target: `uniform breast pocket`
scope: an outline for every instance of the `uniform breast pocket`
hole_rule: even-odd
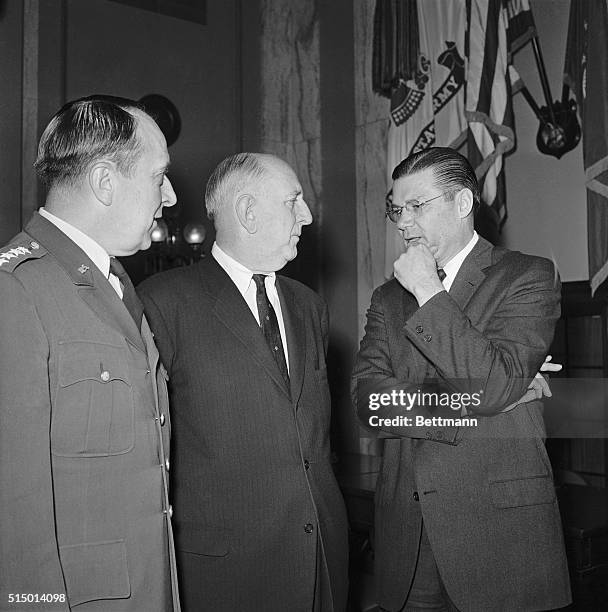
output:
[[[134,405],[132,389],[129,379],[128,361],[125,348],[109,344],[88,342],[65,342],[59,344],[58,365],[58,382],[53,407],[51,430],[51,447],[54,455],[67,457],[102,456],[122,454],[130,451],[134,445]]]

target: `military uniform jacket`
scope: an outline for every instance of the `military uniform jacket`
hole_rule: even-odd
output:
[[[141,333],[114,289],[79,247],[37,213],[23,232],[0,251],[0,410],[2,529],[0,609],[12,609],[8,602],[10,593],[65,594],[63,601],[30,604],[32,609],[163,612],[179,609],[167,483],[170,426],[165,378],[147,321],[143,320]],[[29,606],[16,604],[18,610]]]
[[[336,612],[345,612],[347,591],[347,525],[343,500],[331,468],[329,443],[330,401],[325,360],[328,326],[327,308],[319,296],[298,282],[277,275],[276,283],[286,330],[290,371],[290,390],[285,383],[258,324],[234,283],[212,256],[194,265],[165,272],[146,280],[138,289],[169,375],[174,451],[171,477],[181,598],[185,610],[224,612],[313,612]]]
[[[376,574],[381,607],[400,611],[407,598],[415,568],[423,520],[440,574],[452,602],[463,612],[531,611],[561,608],[570,602],[569,580],[560,519],[550,464],[543,442],[545,432],[540,401],[533,401],[503,413],[502,408],[520,399],[549,350],[559,312],[560,286],[553,265],[548,260],[498,248],[481,238],[461,266],[451,288],[432,297],[422,306],[394,279],[375,290],[354,372],[354,381],[363,386],[365,381],[415,383],[413,388],[432,377],[448,382],[451,393],[483,390],[481,404],[471,409],[479,425],[467,427],[426,426],[381,428],[386,440],[375,500]],[[368,425],[369,412],[359,405],[362,425]]]

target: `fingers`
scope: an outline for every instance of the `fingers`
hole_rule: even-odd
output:
[[[544,363],[541,365],[540,370],[542,372],[557,372],[562,370],[562,364],[556,363],[551,363],[552,357],[550,354],[545,359]]]
[[[534,391],[529,389],[519,400],[511,404],[504,408],[503,408],[501,412],[507,412],[513,409],[519,405],[538,399]]]
[[[528,389],[533,391],[535,395],[536,399],[540,399],[544,396],[548,397],[552,397],[552,393],[549,386],[548,382],[539,371],[535,376],[535,377],[529,385]]]

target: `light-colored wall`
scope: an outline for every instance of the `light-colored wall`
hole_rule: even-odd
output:
[[[588,280],[586,197],[581,144],[558,160],[540,153],[536,146],[536,136],[539,123],[521,93],[514,96],[514,108],[518,149],[506,159],[508,219],[503,230],[503,244],[509,248],[555,259],[563,281]],[[570,0],[530,0],[533,10],[553,98],[561,100],[562,80]],[[527,45],[515,56],[514,63],[525,83],[540,106],[546,106],[531,46]]]
[[[243,128],[248,148],[277,156],[291,165],[299,179],[305,199],[313,215],[313,224],[303,229],[301,241],[298,246],[299,256],[283,271],[318,289],[318,245],[321,222],[322,175],[321,168],[320,52],[319,17],[313,4],[305,0],[295,0],[287,5],[281,0],[261,0],[253,6],[259,21],[259,40],[250,52],[259,67],[259,79],[253,88],[243,91],[243,100],[256,100],[253,113],[248,110],[243,114]],[[244,55],[244,71],[252,59]],[[245,7],[243,17],[253,9]],[[248,22],[244,18],[243,25],[246,30]]]
[[[243,24],[252,24],[259,33],[257,46],[245,41],[245,48],[251,48],[252,54],[243,56],[244,87],[243,100],[253,100],[252,108],[243,108],[243,141],[254,149],[276,154],[288,161],[296,172],[313,215],[313,224],[303,230],[297,257],[282,272],[306,283],[320,292],[328,304],[330,315],[330,346],[328,368],[333,400],[332,430],[338,434],[334,437],[334,449],[358,451],[358,429],[353,417],[350,396],[350,373],[357,342],[357,304],[356,221],[353,214],[355,173],[353,33],[352,0],[334,0],[330,3],[314,3],[307,0],[261,0],[255,13],[249,4],[243,6]],[[257,53],[259,58],[252,68],[258,72],[256,80],[248,76],[250,60]]]
[[[384,282],[385,238],[386,224],[384,214],[386,187],[386,152],[388,133],[388,100],[375,94],[372,90],[371,65],[373,37],[374,2],[354,0],[354,46],[355,125],[356,198],[357,286],[358,339],[362,337],[371,295],[374,288]],[[353,451],[367,454],[380,454],[380,442],[357,425],[353,425],[357,428],[357,447]]]
[[[371,66],[373,37],[374,3],[354,0],[354,46],[355,76],[356,196],[358,291],[359,337],[363,332],[365,316],[373,289],[384,281],[385,234],[386,156],[389,120],[388,116],[389,104],[388,100],[375,94],[372,90]]]

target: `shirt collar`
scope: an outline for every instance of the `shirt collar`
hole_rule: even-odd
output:
[[[446,275],[443,281],[444,287],[449,290],[461,266],[465,259],[472,250],[480,237],[475,230],[471,239],[464,248],[455,255],[443,268]]]
[[[95,241],[80,230],[64,220],[47,211],[43,206],[37,211],[45,218],[54,225],[79,247],[80,247],[107,279],[109,277],[110,261],[110,257],[106,251]]]
[[[234,283],[241,294],[244,295],[249,289],[252,283],[253,273],[252,271],[223,251],[215,241],[211,250],[211,254],[217,262],[225,271]],[[267,275],[266,286],[274,286],[277,275],[273,272]]]

